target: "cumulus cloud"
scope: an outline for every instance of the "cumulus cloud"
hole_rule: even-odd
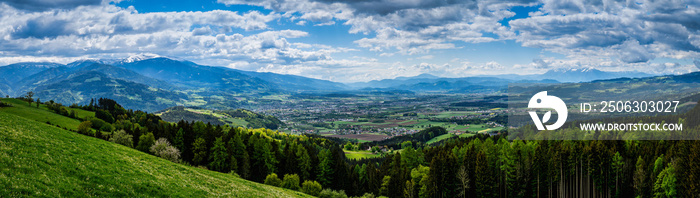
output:
[[[513,33],[499,23],[502,19],[514,16],[513,12],[508,11],[509,7],[521,5],[535,5],[535,1],[528,0],[503,2],[497,0],[439,1],[426,0],[406,1],[389,0],[371,1],[329,0],[217,0],[227,5],[242,4],[260,6],[277,12],[284,13],[291,18],[296,18],[296,14],[301,15],[300,19],[312,21],[320,25],[334,24],[337,19],[350,27],[349,33],[375,34],[375,37],[369,37],[354,41],[361,47],[375,51],[384,51],[388,50],[397,51],[402,54],[411,54],[426,53],[435,49],[454,49],[454,41],[459,41],[471,43],[488,42],[513,37]]]
[[[6,57],[15,56],[46,57],[87,57],[108,58],[140,53],[152,53],[201,61],[205,63],[225,63],[219,65],[228,65],[234,60],[252,62],[260,65],[269,64],[288,64],[329,59],[331,54],[342,50],[329,47],[319,47],[310,45],[303,50],[291,44],[288,40],[308,36],[307,32],[296,30],[268,30],[267,22],[280,18],[276,13],[265,14],[255,11],[245,13],[217,10],[205,12],[169,12],[139,13],[132,7],[124,9],[111,5],[91,7],[79,7],[69,10],[55,10],[40,12],[26,12],[5,4],[0,4],[0,48],[4,51],[1,55]],[[254,34],[233,33],[232,28],[237,32],[253,30],[264,30]]]
[[[517,41],[528,47],[535,47],[570,56],[577,56],[584,52],[591,56],[613,56],[625,63],[640,63],[649,61],[659,57],[666,58],[683,59],[700,57],[700,46],[697,38],[700,33],[700,24],[697,19],[700,18],[700,3],[687,1],[676,1],[672,2],[652,1],[635,2],[631,1],[567,1],[543,0],[542,6],[536,15],[526,18],[509,21],[512,30],[518,32]]]
[[[100,5],[104,0],[0,0],[0,3],[4,3],[16,8],[19,9],[31,11],[43,11],[51,9],[67,9],[74,8],[80,6],[85,6]]]
[[[122,8],[110,4],[111,0],[32,0],[26,1],[0,0],[0,63],[28,59],[67,61],[85,57],[100,58],[117,58],[140,53],[151,53],[191,60],[201,64],[220,65],[240,69],[294,74],[348,82],[415,75],[422,73],[456,77],[493,72],[537,72],[551,69],[592,67],[604,70],[638,70],[648,72],[672,73],[698,71],[700,55],[700,1],[658,1],[520,0],[516,1],[486,0],[446,1],[418,0],[405,1],[399,0],[357,1],[353,0],[217,0],[226,5],[242,4],[258,6],[271,11],[268,15],[257,11],[237,12],[218,10],[203,12],[159,12],[139,13],[134,7]],[[471,50],[478,43],[500,42],[513,43],[523,46],[542,49],[564,56],[550,57],[526,57],[522,63],[481,60],[477,63],[466,62],[461,57],[452,61],[439,60],[436,51],[448,51]],[[297,39],[303,37],[315,37],[303,28],[328,25],[347,26],[349,34],[357,34],[357,38],[351,42],[363,52],[333,58],[335,54],[358,50],[339,47],[300,42],[314,39]],[[515,6],[534,6],[538,10],[528,13],[517,13],[520,17],[513,11]],[[684,60],[658,63],[658,58]],[[268,25],[275,20],[280,26]],[[359,57],[346,57],[363,54]]]

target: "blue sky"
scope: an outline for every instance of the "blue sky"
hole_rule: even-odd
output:
[[[639,71],[658,74],[679,74],[697,71],[700,63],[700,3],[691,1],[637,1],[529,0],[508,1],[492,0],[452,1],[400,0],[357,1],[353,0],[214,0],[201,1],[127,0],[38,0],[18,1],[0,0],[0,65],[31,61],[45,61],[66,63],[82,59],[119,59],[134,56],[162,56],[188,60],[204,65],[221,66],[244,70],[290,74],[343,82],[355,82],[416,75],[424,73],[447,77],[501,74],[526,74],[543,73],[550,69],[593,68],[606,71]]]

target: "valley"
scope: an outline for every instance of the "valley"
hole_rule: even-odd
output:
[[[538,191],[531,185],[512,187],[519,181],[532,181],[532,175],[546,179],[548,188],[573,188],[570,183],[551,183],[556,180],[591,177],[602,178],[605,185],[586,178],[584,183],[613,191],[609,184],[620,179],[628,181],[640,177],[659,182],[665,179],[633,174],[646,167],[639,166],[622,169],[617,165],[601,164],[601,170],[615,168],[624,178],[614,178],[594,172],[578,172],[580,164],[567,164],[566,176],[542,174],[539,169],[556,172],[562,156],[575,156],[577,161],[616,160],[615,163],[637,164],[652,160],[664,162],[656,168],[670,171],[675,167],[687,167],[694,162],[682,161],[675,165],[669,155],[689,159],[687,152],[668,148],[696,148],[700,144],[674,141],[643,144],[632,141],[607,142],[595,140],[601,136],[619,138],[660,136],[645,132],[639,134],[586,132],[570,127],[574,121],[593,119],[632,122],[667,120],[682,122],[691,129],[685,133],[669,133],[667,138],[697,138],[699,89],[697,73],[652,77],[604,79],[579,83],[560,83],[554,80],[504,79],[495,77],[442,78],[426,75],[368,82],[358,89],[357,84],[346,84],[281,74],[249,72],[219,67],[212,67],[164,58],[128,61],[84,61],[67,64],[17,64],[0,68],[0,72],[18,75],[0,82],[3,93],[14,97],[1,99],[0,120],[21,119],[17,124],[0,126],[7,143],[0,144],[5,150],[23,145],[51,150],[24,140],[38,138],[37,144],[50,145],[40,138],[31,136],[29,131],[51,132],[47,137],[76,145],[65,149],[96,160],[116,156],[127,161],[139,160],[140,164],[101,160],[83,168],[92,173],[76,179],[71,165],[61,163],[67,160],[90,164],[76,155],[52,154],[65,160],[45,162],[59,165],[54,169],[71,173],[54,175],[67,181],[69,186],[84,186],[88,195],[135,195],[133,182],[106,183],[101,186],[83,179],[102,180],[112,171],[126,167],[140,169],[129,174],[147,175],[145,190],[153,195],[208,196],[297,196],[339,194],[401,197],[421,194],[425,197],[444,196],[458,190],[473,195],[497,195],[513,192],[533,195]],[[555,138],[576,135],[593,141],[540,141],[529,137],[540,134],[529,125],[514,125],[524,114],[527,102],[533,94],[543,88],[569,101],[588,102],[619,95],[651,99],[663,97],[680,101],[679,112],[669,115],[648,114],[608,116],[575,114]],[[0,176],[22,178],[5,184],[12,186],[12,196],[35,192],[47,195],[72,195],[68,186],[31,178],[45,165],[41,159],[31,158],[34,164],[18,175],[0,166]],[[462,179],[475,180],[475,189],[454,186]],[[177,175],[159,184],[150,178],[162,178],[166,172]],[[637,154],[645,150],[660,151],[643,159]],[[614,190],[618,193],[634,191],[634,187],[628,185]],[[153,190],[154,188],[185,189],[186,193]],[[38,183],[48,183],[58,190],[43,190]],[[96,150],[95,146],[112,153],[96,152],[89,154],[82,150]],[[35,155],[27,150],[13,150],[22,156]],[[494,183],[500,176],[507,179],[504,185]],[[15,161],[15,157],[0,156],[0,160]],[[184,179],[189,186],[172,186]],[[536,161],[544,165],[538,169],[531,167]],[[208,186],[201,183],[214,181],[218,186]],[[15,169],[21,166],[13,162],[8,164]],[[590,157],[602,153],[603,159]]]

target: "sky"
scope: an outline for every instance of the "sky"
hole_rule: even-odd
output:
[[[637,71],[655,74],[680,74],[698,71],[700,67],[700,1],[596,0],[520,0],[514,1],[492,0],[208,0],[200,1],[178,0],[0,0],[0,65],[22,62],[51,62],[66,63],[83,59],[120,59],[135,56],[160,56],[190,61],[203,65],[220,66],[243,70],[289,74],[340,82],[356,82],[417,75],[425,73],[445,77],[459,77],[502,74],[538,74],[553,69],[593,68],[605,71]]]

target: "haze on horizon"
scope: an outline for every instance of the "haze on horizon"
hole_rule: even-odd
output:
[[[187,60],[203,65],[222,66],[244,70],[298,75],[340,82],[356,82],[428,74],[445,77],[461,77],[478,75],[543,73],[549,69],[592,68],[605,71],[637,71],[655,74],[679,74],[697,71],[700,64],[700,1],[582,1],[526,0],[507,2],[486,0],[480,1],[410,1],[388,0],[375,1],[315,0],[219,0],[215,2],[119,0],[63,0],[59,1],[37,0],[22,1],[0,0],[0,65],[22,62],[51,62],[66,63],[82,59],[120,59],[142,54],[163,56]]]

